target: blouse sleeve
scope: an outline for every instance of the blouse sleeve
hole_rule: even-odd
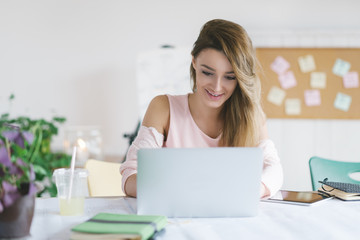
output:
[[[279,157],[276,149],[274,143],[269,139],[265,139],[267,140],[262,140],[259,145],[259,146],[263,151],[263,170],[261,178],[262,183],[268,188],[270,192],[270,196],[273,196],[281,187],[283,183],[283,172]]]
[[[129,148],[126,156],[126,160],[120,167],[120,173],[122,176],[122,189],[125,194],[125,183],[130,176],[137,173],[137,151],[141,148],[161,148],[164,140],[164,136],[160,133],[153,127],[149,127],[141,126],[137,136]]]

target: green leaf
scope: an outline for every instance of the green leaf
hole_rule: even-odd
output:
[[[58,131],[58,130],[57,126],[56,128],[54,124],[50,123],[49,125],[49,129],[52,134],[57,135]]]
[[[28,151],[25,147],[24,149],[19,146],[15,144],[12,144],[11,148],[12,150],[12,156],[18,157],[22,159],[27,162],[26,156],[27,156]]]
[[[1,115],[1,120],[7,120],[9,116],[9,113],[6,113]]]
[[[55,122],[62,123],[66,122],[66,118],[62,117],[54,117],[53,120]]]
[[[53,183],[52,182],[51,186],[46,187],[46,189],[50,195],[52,197],[56,197],[57,195],[57,189],[55,184]]]
[[[34,171],[36,174],[45,175],[47,175],[47,172],[42,166],[38,165],[33,165]]]

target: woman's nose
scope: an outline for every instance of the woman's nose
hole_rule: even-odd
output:
[[[221,86],[222,82],[220,81],[222,81],[220,77],[218,77],[217,79],[216,77],[214,89],[216,91],[220,91],[221,90]]]

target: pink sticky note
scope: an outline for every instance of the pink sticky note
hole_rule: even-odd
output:
[[[359,86],[359,81],[358,72],[349,72],[343,76],[343,83],[345,88],[358,88]]]
[[[273,71],[280,75],[286,72],[290,65],[283,57],[279,56],[275,58],[275,59],[270,66]]]
[[[292,71],[289,71],[283,74],[278,76],[280,83],[281,87],[284,89],[288,89],[296,86],[297,84],[294,74]]]
[[[308,106],[319,106],[321,103],[320,91],[318,90],[305,90],[304,94],[305,104]]]

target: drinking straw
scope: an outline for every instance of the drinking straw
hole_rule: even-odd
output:
[[[70,200],[72,192],[72,187],[73,183],[74,173],[76,153],[76,146],[74,146],[73,151],[71,162],[71,168],[70,183],[68,195],[68,201]]]

